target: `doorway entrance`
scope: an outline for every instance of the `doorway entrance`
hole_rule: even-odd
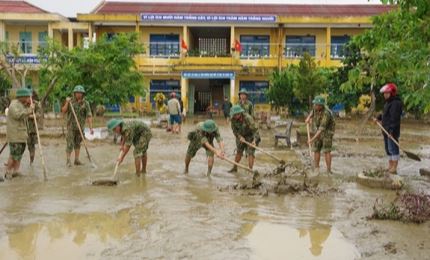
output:
[[[218,113],[222,110],[222,106],[224,97],[229,97],[230,89],[230,79],[190,79],[189,83],[190,89],[190,104],[192,106],[194,114],[202,114],[207,112],[210,110],[213,112]],[[191,98],[192,94],[195,98]]]

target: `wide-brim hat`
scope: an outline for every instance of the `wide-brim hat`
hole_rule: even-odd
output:
[[[313,99],[312,103],[315,105],[325,105],[325,98],[321,96],[317,96]]]
[[[73,91],[73,93],[83,93],[85,94],[86,92],[83,86],[82,85],[79,85],[75,86],[75,87]]]
[[[22,97],[28,97],[32,96],[32,91],[30,89],[26,88],[20,88],[16,90],[16,96],[17,98]]]
[[[242,94],[249,95],[248,91],[244,88],[242,88],[241,90],[240,88],[239,95]]]
[[[199,125],[200,130],[210,133],[215,132],[218,128],[215,122],[216,121],[211,120],[207,120],[205,121]]]
[[[121,119],[117,119],[116,118],[109,120],[107,123],[107,127],[109,131],[111,131],[116,127],[122,123],[123,123],[123,120]]]
[[[230,117],[232,117],[237,114],[245,112],[245,110],[239,105],[234,105],[230,110]]]

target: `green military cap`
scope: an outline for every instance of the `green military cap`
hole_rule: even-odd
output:
[[[239,95],[242,94],[249,95],[248,91],[244,88],[242,88],[241,90],[240,88]]]
[[[235,105],[231,108],[230,113],[230,117],[232,117],[237,114],[245,112],[245,110],[239,105]]]
[[[325,105],[325,98],[321,96],[316,96],[312,102],[314,105]]]
[[[204,131],[205,132],[211,133],[216,131],[218,129],[216,124],[215,121],[211,120],[208,120],[204,121],[204,122],[200,124],[200,130]]]
[[[109,131],[111,131],[116,127],[122,123],[123,123],[123,120],[122,119],[118,119],[114,118],[115,119],[110,119],[107,123],[107,127]]]
[[[17,98],[22,97],[28,97],[32,96],[32,91],[30,89],[26,88],[18,88],[16,92],[16,96]]]
[[[86,93],[84,87],[82,85],[79,85],[75,86],[75,87],[73,91],[75,93],[84,93],[84,94]]]

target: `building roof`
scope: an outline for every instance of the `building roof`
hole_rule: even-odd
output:
[[[0,0],[0,13],[50,13],[40,8],[25,1],[17,0]]]
[[[307,16],[330,17],[355,16],[374,16],[392,10],[395,6],[383,5],[306,5],[284,4],[247,4],[203,3],[174,3],[126,2],[102,1],[95,9],[92,13],[99,14],[129,14],[152,13],[166,13],[173,14],[177,13],[186,14],[243,14],[291,16]]]

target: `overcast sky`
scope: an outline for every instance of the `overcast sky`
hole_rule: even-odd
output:
[[[29,2],[40,7],[41,8],[51,12],[56,12],[68,17],[76,17],[76,13],[88,13],[92,11],[102,0],[26,0]],[[268,3],[280,3],[303,4],[379,4],[381,0],[151,0],[137,0],[133,1],[127,0],[116,0],[114,1],[129,2],[201,2],[230,3],[253,3],[257,4]]]

